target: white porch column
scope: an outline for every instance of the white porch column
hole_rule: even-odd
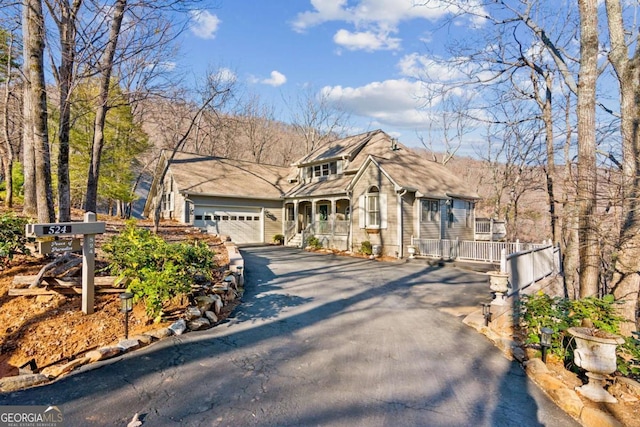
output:
[[[300,232],[300,228],[299,211],[299,201],[295,199],[294,204],[294,212],[293,219],[295,223],[295,230],[296,234]]]
[[[330,232],[331,236],[335,236],[336,228],[336,222],[337,218],[336,211],[336,200],[335,198],[331,198],[331,209],[328,220],[329,222]]]
[[[311,223],[314,224],[315,224],[316,220],[316,208],[317,208],[316,204],[316,200],[312,200],[311,202],[312,206],[311,215]]]

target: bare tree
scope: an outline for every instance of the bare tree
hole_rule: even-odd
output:
[[[289,108],[292,112],[292,117],[291,124],[303,141],[305,154],[309,153],[319,146],[344,134],[344,130],[348,124],[349,118],[347,113],[332,106],[327,95],[323,92],[315,93],[312,88],[308,88],[305,92],[301,93],[293,104],[290,103]]]
[[[51,183],[51,173],[47,116],[47,96],[45,83],[43,59],[45,43],[44,30],[44,20],[41,0],[26,0],[23,6],[23,34],[25,74],[29,82],[25,95],[25,104],[28,109],[29,116],[25,118],[25,134],[30,134],[33,143],[24,147],[25,151],[30,150],[33,154],[33,163],[25,164],[25,168],[34,168],[36,203],[38,220],[42,222],[50,222],[54,220],[54,212]],[[28,176],[25,172],[25,182]]]
[[[100,91],[96,113],[93,138],[87,184],[87,189],[84,210],[94,212],[97,210],[98,184],[102,151],[104,144],[104,129],[108,107],[108,100],[115,55],[121,28],[127,4],[127,0],[115,0],[112,10],[109,11],[112,17],[108,40],[99,64],[100,78]]]
[[[605,0],[610,44],[609,58],[619,83],[620,97],[621,126],[623,159],[622,164],[622,216],[623,220],[618,247],[618,256],[614,265],[614,276],[612,281],[614,297],[623,303],[621,311],[627,321],[622,326],[622,331],[627,334],[637,329],[636,318],[640,288],[640,278],[637,273],[640,269],[640,206],[640,182],[638,176],[638,161],[640,157],[640,140],[638,118],[640,111],[640,50],[637,45],[639,34],[636,26],[632,23],[625,27],[620,0]],[[635,52],[629,57],[629,46],[635,45]],[[625,39],[628,33],[631,40]]]
[[[430,154],[433,161],[438,161],[437,154],[437,150],[434,146],[434,139],[438,139],[437,143],[442,145],[443,151],[439,162],[445,166],[455,156],[464,143],[466,137],[475,130],[477,123],[469,114],[468,111],[471,105],[471,99],[467,97],[456,95],[440,85],[435,85],[441,90],[437,90],[429,95],[429,106],[433,105],[432,101],[434,96],[438,98],[438,107],[428,108],[428,113],[431,117],[428,124],[429,129],[426,138],[423,134],[418,134],[418,138],[422,145]]]
[[[58,145],[57,168],[57,188],[58,220],[64,222],[71,220],[70,183],[69,170],[69,149],[71,106],[71,93],[74,82],[74,72],[76,52],[77,21],[82,4],[82,0],[61,0],[54,3],[49,0],[44,0],[58,29],[60,48],[60,63],[58,67],[52,67],[58,86],[59,119],[57,135]]]
[[[245,106],[242,116],[243,130],[248,140],[250,151],[255,162],[260,164],[264,159],[265,149],[275,150],[278,140],[278,136],[274,129],[275,116],[273,106],[269,106],[261,103],[258,96],[253,96]]]
[[[600,245],[596,231],[596,226],[594,219],[596,204],[596,188],[597,184],[596,171],[596,82],[598,75],[598,51],[599,47],[597,11],[597,0],[579,0],[580,20],[580,66],[578,86],[577,114],[578,150],[578,175],[577,192],[579,225],[580,283],[580,297],[594,296],[598,294]]]
[[[154,233],[158,231],[161,209],[162,205],[161,200],[164,194],[164,183],[170,164],[177,152],[181,150],[188,139],[191,133],[195,128],[200,115],[206,110],[214,114],[224,105],[231,93],[231,87],[225,85],[226,82],[222,82],[219,75],[209,75],[206,90],[206,96],[200,105],[197,109],[189,108],[192,112],[190,117],[185,117],[188,121],[186,128],[181,124],[174,126],[174,130],[183,129],[181,133],[176,133],[166,136],[172,143],[172,148],[168,150],[169,154],[164,158],[165,162],[161,165],[162,169],[157,182],[159,186],[154,203]]]
[[[14,161],[17,155],[17,151],[12,141],[17,126],[15,122],[12,118],[11,111],[12,99],[15,98],[13,80],[15,72],[17,51],[14,47],[15,39],[13,31],[9,31],[0,29],[0,58],[3,62],[0,66],[0,80],[4,85],[3,101],[2,124],[3,131],[0,146],[0,155],[2,158],[2,165],[6,188],[5,206],[9,207],[13,207],[13,184],[12,173]]]

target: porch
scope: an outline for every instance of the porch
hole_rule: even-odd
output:
[[[476,241],[502,241],[506,236],[506,222],[487,218],[476,218],[475,223],[475,232],[474,237]]]
[[[347,237],[349,233],[350,213],[350,200],[343,197],[335,197],[310,200],[296,200],[284,203],[285,215],[284,228],[285,244],[289,246],[303,247],[307,237],[314,236],[321,240],[325,247],[347,248]]]

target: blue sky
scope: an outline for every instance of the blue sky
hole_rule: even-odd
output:
[[[409,146],[421,146],[415,134],[426,129],[428,116],[418,108],[425,102],[420,98],[421,83],[415,81],[417,65],[423,62],[427,51],[432,55],[441,55],[444,43],[433,33],[437,19],[447,15],[444,9],[413,6],[414,0],[220,0],[211,8],[194,15],[194,24],[182,37],[184,63],[196,74],[204,74],[208,69],[221,67],[228,68],[249,93],[258,94],[262,101],[275,105],[280,119],[288,122],[289,112],[284,100],[292,100],[309,88],[315,91],[323,91],[329,100],[340,103],[351,115],[352,133],[381,128]],[[457,26],[450,27],[458,36],[474,24],[467,18],[461,18]],[[443,31],[438,37],[447,36]]]

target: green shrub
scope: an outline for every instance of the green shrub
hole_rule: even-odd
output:
[[[637,332],[633,332],[633,337],[625,337],[625,342],[622,347],[618,347],[619,352],[618,365],[618,369],[623,375],[635,378],[636,380],[640,379],[640,334]]]
[[[602,298],[590,297],[577,300],[571,300],[567,298],[552,297],[540,292],[533,295],[523,295],[519,303],[520,319],[520,324],[526,337],[525,344],[539,344],[541,327],[549,327],[554,331],[550,351],[563,359],[569,356],[568,348],[565,344],[566,330],[571,327],[581,326],[583,320],[587,319],[592,322],[594,327],[614,334],[619,332],[619,325],[622,319],[615,312],[613,295],[607,295]]]
[[[372,255],[373,253],[372,249],[372,245],[370,241],[362,241],[361,244],[360,252],[363,254],[368,255]]]
[[[109,264],[108,269],[111,273],[129,281],[128,290],[134,294],[134,300],[144,300],[147,313],[152,319],[159,320],[164,304],[174,297],[180,295],[186,295],[190,290],[195,277],[199,276],[210,280],[215,267],[214,254],[204,242],[198,241],[179,243],[168,243],[158,236],[145,229],[136,227],[133,221],[129,221],[122,232],[103,245]]]
[[[12,260],[15,254],[30,254],[30,250],[26,247],[27,239],[25,233],[25,226],[29,221],[24,218],[18,217],[13,213],[5,213],[0,216],[0,267],[5,266]]]
[[[322,248],[322,243],[317,237],[312,235],[308,237],[306,243],[308,244],[306,245],[315,249],[319,249]]]
[[[275,234],[273,238],[273,242],[279,245],[280,245],[284,244],[285,236],[281,234]]]

